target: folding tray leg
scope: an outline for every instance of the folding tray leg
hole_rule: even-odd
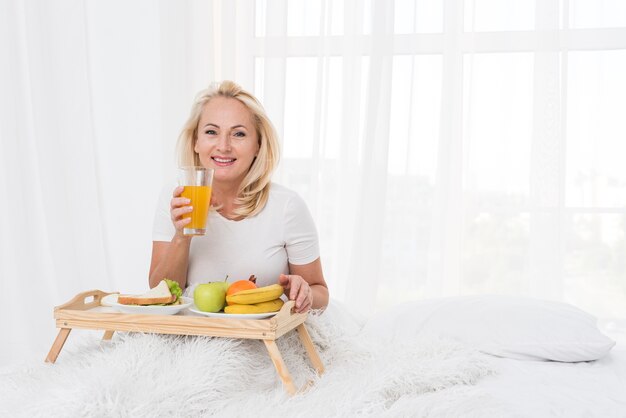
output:
[[[303,322],[297,328],[298,333],[301,341],[306,350],[312,365],[319,375],[323,374],[325,369],[316,349]]]
[[[284,362],[276,344],[274,340],[263,340],[269,353],[271,359],[287,391],[290,395],[294,395],[296,393],[296,389],[293,382],[288,370]]]
[[[69,335],[71,328],[61,328],[47,356],[45,362],[54,363],[63,347],[63,346]]]
[[[112,337],[114,333],[114,330],[106,330],[102,338],[102,340],[111,340]]]

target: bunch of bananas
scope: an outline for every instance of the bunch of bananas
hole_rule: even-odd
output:
[[[280,310],[284,303],[280,297],[283,293],[283,287],[278,284],[252,289],[243,290],[225,297],[228,304],[224,309],[224,312],[230,314],[249,314],[275,312]]]

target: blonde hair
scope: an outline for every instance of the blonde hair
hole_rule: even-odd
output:
[[[208,88],[199,92],[195,99],[189,116],[178,139],[178,161],[180,166],[201,166],[199,157],[194,149],[198,134],[198,126],[204,105],[216,97],[232,98],[241,102],[252,113],[259,145],[259,151],[248,172],[240,185],[235,202],[236,209],[234,211],[235,216],[248,217],[253,216],[259,213],[268,201],[271,176],[279,160],[279,145],[277,133],[260,102],[250,93],[246,91],[234,82],[226,80],[219,83],[214,83]]]

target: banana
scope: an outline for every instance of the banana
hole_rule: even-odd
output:
[[[250,305],[273,300],[279,298],[283,293],[283,287],[278,284],[273,284],[273,285],[252,289],[243,290],[226,297],[227,302],[231,304]]]
[[[228,314],[251,314],[260,313],[275,312],[280,310],[284,303],[282,299],[278,298],[273,300],[259,303],[255,304],[237,304],[229,305],[224,308],[224,312]]]

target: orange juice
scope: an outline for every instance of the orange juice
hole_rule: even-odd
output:
[[[185,186],[181,196],[191,200],[190,204],[193,208],[191,213],[183,215],[183,218],[187,218],[191,217],[191,222],[184,227],[184,235],[205,235],[206,225],[210,202],[212,189],[210,186]]]

